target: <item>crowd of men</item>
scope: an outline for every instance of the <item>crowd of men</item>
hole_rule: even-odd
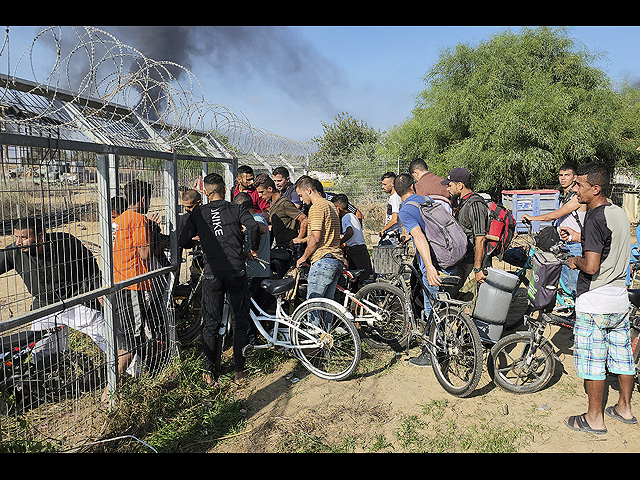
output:
[[[326,193],[320,180],[304,175],[293,183],[286,168],[278,167],[270,174],[255,175],[250,166],[240,166],[228,201],[224,178],[215,172],[204,177],[197,187],[184,192],[181,199],[185,212],[178,221],[178,245],[183,250],[201,246],[206,260],[203,275],[203,322],[204,381],[211,385],[215,380],[213,352],[226,294],[233,309],[233,343],[235,380],[245,378],[245,348],[255,340],[249,316],[250,298],[261,296],[260,281],[273,275],[271,263],[279,255],[291,266],[309,266],[307,298],[322,297],[333,298],[342,269],[363,269],[363,280],[375,275],[363,233],[361,211],[343,194]],[[577,372],[587,385],[589,408],[586,414],[569,417],[564,421],[570,428],[593,433],[605,433],[602,404],[606,371],[620,375],[620,396],[617,404],[604,410],[607,415],[627,423],[637,422],[631,413],[630,399],[635,371],[629,344],[629,306],[626,289],[626,275],[630,252],[629,221],[623,210],[606,199],[611,174],[603,163],[589,163],[579,168],[568,164],[560,167],[561,205],[557,211],[528,219],[554,222],[573,256],[562,275],[577,295],[574,357]],[[416,252],[415,259],[430,292],[439,290],[441,273],[458,275],[463,281],[449,293],[472,304],[492,259],[484,253],[489,221],[487,204],[474,192],[469,170],[454,167],[444,179],[432,173],[421,158],[411,162],[407,173],[385,172],[381,177],[381,189],[389,195],[384,224],[379,229],[380,242],[413,242]],[[0,273],[14,269],[21,275],[34,298],[34,308],[67,298],[100,285],[100,275],[91,253],[72,237],[46,232],[42,225],[29,219],[14,225],[15,242],[0,252]],[[124,198],[112,201],[113,219],[114,279],[117,283],[151,271],[156,261],[162,263],[165,242],[155,219],[148,215],[152,191],[150,184],[134,180],[124,187]],[[126,286],[117,296],[121,310],[117,318],[120,372],[127,368],[142,338],[161,328],[157,323],[158,297],[150,280]],[[457,264],[443,269],[433,252],[418,205],[426,197],[445,206],[467,236],[467,252]],[[104,342],[96,316],[84,310],[63,317],[69,326],[87,331],[104,349]],[[389,240],[390,232],[406,232]],[[425,295],[424,307],[427,312],[431,305]]]

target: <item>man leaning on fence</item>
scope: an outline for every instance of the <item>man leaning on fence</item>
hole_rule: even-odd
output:
[[[0,250],[0,274],[13,270],[21,277],[27,289],[33,298],[31,308],[33,310],[72,298],[100,287],[101,275],[95,258],[79,239],[69,234],[61,232],[46,233],[43,222],[34,218],[25,218],[17,221],[13,228],[14,242],[4,249]],[[64,308],[60,312],[42,317],[32,322],[32,331],[43,330],[64,325],[82,332],[90,336],[103,351],[106,347],[104,332],[104,319],[96,302]],[[36,361],[58,348],[65,349],[69,330],[63,329],[56,339],[52,337],[37,344],[34,350]]]
[[[222,176],[212,172],[204,178],[205,193],[209,200],[207,204],[200,206],[189,216],[179,238],[179,246],[183,248],[192,248],[194,244],[194,237],[198,237],[206,259],[202,286],[203,334],[204,368],[203,381],[210,385],[214,382],[216,359],[216,349],[218,345],[218,331],[222,318],[224,299],[226,293],[233,312],[233,343],[235,378],[239,381],[246,376],[244,371],[245,361],[243,350],[248,344],[249,322],[249,303],[248,282],[245,265],[243,225],[246,229],[250,246],[250,257],[257,258],[260,245],[260,229],[250,212],[242,205],[225,201],[226,188]]]

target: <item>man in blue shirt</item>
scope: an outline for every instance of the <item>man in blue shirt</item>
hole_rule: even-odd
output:
[[[414,179],[408,174],[399,174],[394,181],[394,187],[403,202],[398,215],[400,221],[411,237],[417,252],[418,265],[422,274],[423,283],[428,291],[435,295],[441,283],[438,271],[444,271],[438,264],[425,235],[425,223],[417,206],[407,203],[413,201],[419,204],[424,203],[424,197],[415,194]],[[431,307],[427,294],[424,292],[424,309],[425,319],[429,318]],[[452,274],[454,267],[445,273]],[[423,360],[428,360],[428,356],[424,356]]]

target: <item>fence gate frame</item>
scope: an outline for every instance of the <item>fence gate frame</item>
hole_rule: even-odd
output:
[[[238,158],[208,132],[190,130],[183,135],[183,143],[178,146],[171,144],[162,137],[163,128],[174,132],[181,129],[174,126],[149,123],[125,107],[109,105],[95,99],[87,99],[85,104],[120,112],[126,108],[126,122],[136,119],[138,132],[141,124],[149,136],[140,139],[139,146],[118,145],[112,136],[100,134],[99,129],[84,128],[69,132],[65,129],[46,125],[41,128],[32,128],[12,120],[11,114],[0,107],[0,147],[4,153],[8,148],[87,153],[95,156],[96,178],[91,190],[97,194],[97,209],[100,256],[99,263],[103,283],[100,288],[33,310],[0,319],[0,335],[23,329],[35,320],[102,297],[106,344],[106,386],[109,392],[114,392],[118,381],[118,355],[115,338],[114,319],[116,312],[116,294],[125,287],[147,280],[163,277],[167,279],[161,299],[168,313],[167,326],[169,358],[175,358],[179,353],[179,344],[176,339],[175,320],[171,303],[173,287],[178,280],[182,259],[178,257],[178,236],[177,231],[180,196],[179,191],[179,163],[188,161],[191,169],[200,169],[203,178],[210,172],[210,164],[222,165],[225,183],[232,185],[237,175]],[[169,241],[168,256],[169,266],[161,267],[122,282],[114,282],[111,199],[120,193],[119,174],[121,157],[137,157],[145,164],[155,165],[161,169],[163,189],[162,200],[165,232]],[[12,78],[10,84],[5,76],[0,75],[0,87],[42,98],[49,102],[78,101],[78,96],[67,96],[59,91],[52,94],[42,89],[36,89],[32,83]],[[78,125],[91,124],[77,105],[67,103],[62,107],[67,114],[76,117]],[[17,439],[22,435],[27,436],[27,432],[10,433],[7,439],[0,429],[0,441]],[[197,146],[190,139],[197,137]],[[25,100],[23,111],[28,111]],[[231,189],[227,189],[230,201]]]

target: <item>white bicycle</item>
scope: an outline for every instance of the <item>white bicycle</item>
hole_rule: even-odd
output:
[[[245,348],[245,356],[252,350],[275,348],[282,349],[294,355],[309,372],[325,380],[343,380],[351,376],[357,369],[361,358],[361,342],[351,313],[343,306],[332,300],[324,298],[316,298],[305,300],[288,316],[283,307],[283,296],[296,286],[296,278],[289,277],[282,279],[274,279],[263,280],[261,286],[276,299],[275,315],[267,313],[251,297],[250,318],[264,342]],[[228,330],[229,314],[228,306],[225,301],[225,311],[219,333],[219,343],[222,345],[224,336]]]

